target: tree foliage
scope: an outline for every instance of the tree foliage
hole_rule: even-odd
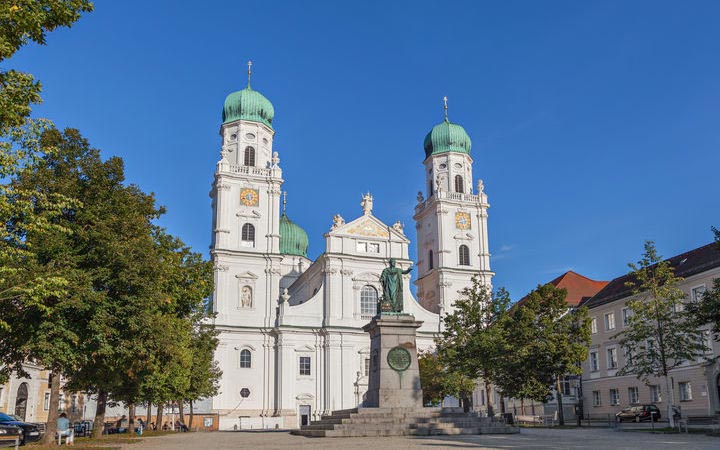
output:
[[[683,308],[684,292],[677,286],[683,279],[675,275],[673,267],[659,256],[652,241],[647,241],[644,246],[644,252],[637,264],[629,264],[632,270],[632,281],[628,282],[628,286],[632,287],[633,298],[626,303],[631,313],[628,319],[628,325],[624,331],[616,335],[626,357],[626,364],[619,371],[620,375],[633,374],[640,379],[648,381],[650,377],[663,377],[666,382],[666,389],[670,397],[668,404],[668,416],[672,422],[671,406],[675,401],[669,378],[669,372],[686,362],[704,354],[705,346],[702,331],[698,329],[694,320]]]

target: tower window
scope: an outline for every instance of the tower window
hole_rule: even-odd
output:
[[[241,236],[241,240],[244,245],[254,246],[255,234],[255,228],[251,223],[247,223],[242,226]]]
[[[255,150],[253,147],[249,146],[245,148],[244,157],[244,165],[247,166],[255,166]]]
[[[433,252],[434,251],[430,250],[428,252],[428,268],[429,270],[433,269]]]
[[[455,178],[455,192],[460,193],[464,193],[464,186],[463,177],[460,175],[456,175]]]
[[[360,300],[361,316],[373,316],[377,314],[378,294],[377,290],[373,286],[367,285],[361,289]]]
[[[470,264],[469,248],[465,245],[460,245],[459,250],[459,265],[469,266]]]
[[[251,368],[251,363],[252,359],[250,350],[244,349],[240,351],[240,368]]]

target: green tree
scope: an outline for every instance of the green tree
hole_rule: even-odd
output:
[[[419,375],[423,392],[423,404],[426,406],[433,406],[440,405],[442,401],[446,396],[443,384],[444,367],[435,351],[425,351],[418,354]]]
[[[713,288],[705,292],[701,298],[692,300],[687,306],[688,315],[695,318],[695,323],[697,327],[710,326],[715,340],[720,341],[720,277],[713,280]],[[715,236],[718,251],[720,251],[720,231],[713,226],[712,230]]]
[[[68,232],[53,221],[63,210],[76,206],[77,202],[64,196],[22,190],[6,181],[33,166],[42,153],[53,149],[41,149],[40,140],[43,132],[52,127],[48,120],[29,120],[32,105],[40,102],[40,84],[29,74],[11,70],[0,69],[0,181],[0,219],[3,225],[0,229],[0,355],[4,363],[0,370],[0,383],[14,370],[26,376],[21,363],[29,356],[24,348],[18,347],[12,336],[24,331],[25,322],[20,321],[26,314],[39,313],[48,316],[53,314],[52,305],[44,302],[45,298],[62,296],[69,283],[52,265],[43,264],[37,256],[37,248],[27,236],[47,233]],[[59,27],[70,26],[79,18],[81,13],[92,10],[92,3],[86,1],[30,0],[0,1],[0,62],[4,61],[30,41],[45,45],[47,32]]]
[[[204,323],[196,326],[191,340],[192,362],[190,369],[189,387],[185,392],[183,396],[184,400],[188,402],[190,406],[190,418],[187,426],[192,429],[194,417],[194,401],[214,396],[219,392],[219,383],[222,373],[214,356],[218,343],[217,332],[213,325]]]
[[[470,385],[465,381],[481,378],[485,384],[486,396],[489,400],[490,386],[501,366],[502,351],[504,347],[503,336],[499,327],[495,326],[507,312],[510,302],[509,294],[503,288],[494,293],[477,278],[473,277],[471,286],[461,291],[461,296],[454,304],[454,311],[443,318],[444,327],[440,337],[436,342],[438,354],[442,364],[446,369],[446,379],[452,381],[451,385],[455,386],[454,393],[446,392],[450,395],[459,395],[461,400],[466,407],[470,400],[471,387],[468,392],[465,388]],[[493,408],[488,400],[488,414],[493,416]]]
[[[669,372],[685,362],[703,355],[706,349],[702,331],[698,329],[693,317],[683,310],[683,301],[686,295],[678,286],[683,279],[675,275],[673,267],[659,256],[652,241],[646,241],[643,256],[637,264],[628,264],[632,270],[628,286],[632,287],[633,297],[626,304],[630,311],[627,328],[616,336],[626,356],[625,366],[618,371],[620,375],[634,374],[637,378],[648,382],[650,377],[663,378],[669,398],[667,405],[667,414],[671,427],[675,425],[671,407],[674,403],[674,394],[671,384]]]
[[[546,284],[538,287],[529,294],[523,303],[512,310],[509,321],[502,323],[505,331],[506,353],[505,367],[497,381],[505,392],[514,396],[546,402],[551,396],[554,386],[558,403],[558,416],[560,424],[564,424],[564,420],[560,382],[565,375],[581,373],[581,363],[587,358],[590,341],[590,320],[586,308],[570,308],[566,302],[566,289],[559,289],[551,284]]]

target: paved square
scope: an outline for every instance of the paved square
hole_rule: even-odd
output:
[[[420,437],[348,438],[309,438],[293,436],[286,432],[225,432],[203,433],[182,433],[145,439],[140,445],[126,445],[123,449],[185,450],[196,449],[255,449],[259,450],[282,449],[305,449],[320,450],[331,449],[354,450],[435,449],[506,449],[510,448],[547,449],[679,449],[715,450],[720,448],[720,438],[694,434],[655,434],[635,432],[620,432],[607,429],[522,429],[520,435],[486,435],[426,438]]]

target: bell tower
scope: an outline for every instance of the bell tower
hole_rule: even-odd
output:
[[[460,290],[471,285],[472,276],[478,276],[483,284],[490,285],[494,273],[490,270],[487,227],[487,211],[489,207],[482,180],[477,181],[476,190],[473,190],[472,159],[470,155],[471,140],[463,127],[449,121],[447,97],[444,97],[444,120],[432,128],[424,139],[425,194],[418,192],[414,218],[417,230],[418,267],[417,296],[422,306],[431,311],[442,314],[451,312],[453,303],[458,299]]]

